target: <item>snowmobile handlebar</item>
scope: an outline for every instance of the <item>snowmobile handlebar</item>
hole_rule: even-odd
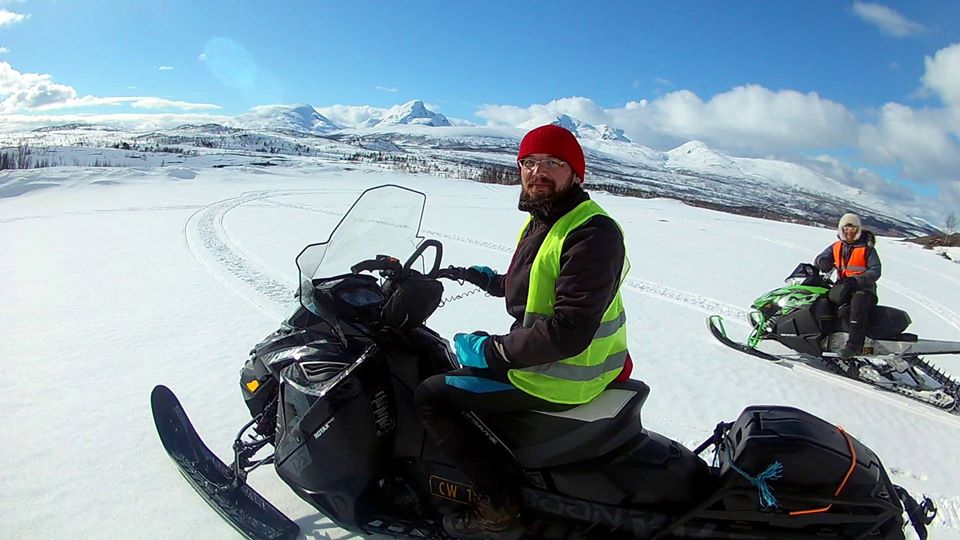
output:
[[[399,260],[393,257],[385,255],[377,255],[376,259],[370,259],[362,261],[351,266],[351,272],[357,274],[366,271],[372,272],[377,271],[383,272],[398,271],[402,269]]]
[[[450,266],[438,271],[435,277],[437,278],[448,279],[454,281],[463,282],[467,268],[463,267]]]
[[[404,264],[403,267],[404,273],[407,274],[416,260],[431,246],[435,249],[435,256],[432,268],[425,275],[430,278],[436,278],[439,271],[439,267],[441,262],[443,249],[441,244],[438,240],[432,239],[427,239],[421,243]]]
[[[364,260],[351,266],[351,272],[355,274],[367,271],[372,272],[379,271],[387,277],[405,277],[410,275],[413,264],[428,248],[433,247],[436,252],[431,270],[424,275],[430,278],[436,278],[438,273],[443,251],[441,243],[434,239],[427,239],[421,243],[405,262],[401,265],[399,259],[386,255],[377,255],[375,259]]]

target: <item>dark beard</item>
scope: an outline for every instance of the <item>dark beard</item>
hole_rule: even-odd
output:
[[[561,201],[568,197],[576,184],[570,184],[566,189],[543,196],[537,196],[529,193],[522,188],[518,205],[518,209],[525,212],[529,212],[533,216],[541,220],[547,220],[551,214],[557,202]]]
[[[525,212],[529,212],[532,215],[542,220],[546,219],[553,207],[554,196],[542,197],[535,197],[522,190],[519,198],[518,209]]]

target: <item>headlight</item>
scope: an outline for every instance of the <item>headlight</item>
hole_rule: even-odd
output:
[[[370,345],[354,361],[347,363],[339,363],[337,371],[332,371],[334,362],[320,362],[308,361],[288,366],[282,371],[281,376],[283,381],[305,394],[321,398],[330,390],[346,378],[356,369],[377,353],[378,349],[375,345]]]
[[[307,345],[286,348],[268,353],[262,356],[261,360],[266,366],[271,367],[278,365],[286,364],[306,358],[312,357],[321,358],[329,358],[344,361],[344,349],[342,345],[337,342],[331,341],[317,341]]]

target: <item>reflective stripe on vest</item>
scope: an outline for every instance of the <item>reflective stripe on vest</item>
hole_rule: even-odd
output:
[[[511,382],[520,389],[530,394],[555,403],[580,404],[588,402],[601,393],[604,389],[622,371],[627,354],[626,319],[619,290],[601,318],[601,323],[587,348],[575,356],[548,363],[521,369],[510,369],[507,374]],[[583,202],[556,222],[547,234],[536,255],[530,273],[530,282],[523,321],[523,327],[530,327],[538,321],[552,316],[554,312],[556,282],[560,272],[560,257],[564,241],[568,234],[596,215],[608,215],[592,199]],[[629,269],[629,261],[625,256],[620,279],[621,284]],[[520,240],[530,222],[529,218],[520,233]]]
[[[844,242],[839,240],[833,244],[833,253],[835,266],[838,270],[839,276],[838,280],[846,277],[860,275],[867,271],[867,246],[859,246],[853,247],[848,261],[844,262],[842,259],[842,249]]]

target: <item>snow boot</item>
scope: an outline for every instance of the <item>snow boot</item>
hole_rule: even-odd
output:
[[[861,353],[864,345],[865,337],[865,326],[860,322],[854,322],[852,319],[849,324],[850,330],[846,343],[842,349],[837,353],[841,359],[848,360]]]
[[[444,528],[448,534],[457,539],[481,540],[517,540],[521,538],[525,531],[519,512],[519,506],[512,498],[507,500],[502,506],[493,505],[488,497],[481,497],[476,505],[466,510],[445,516],[443,520]]]

